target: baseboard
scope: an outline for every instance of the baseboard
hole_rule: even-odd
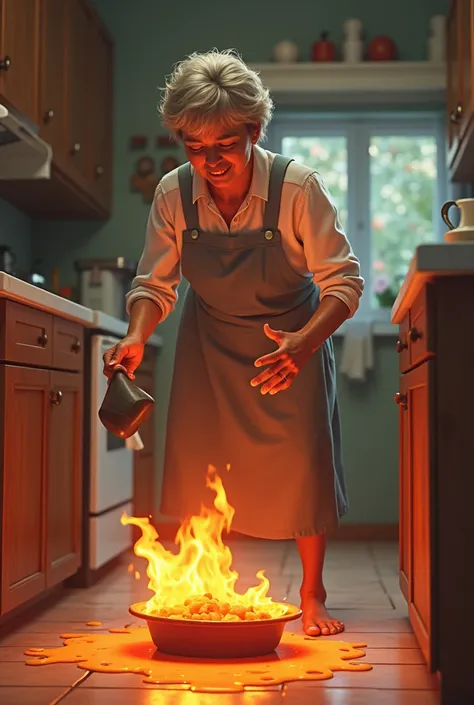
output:
[[[334,541],[386,542],[389,541],[398,541],[399,531],[398,524],[342,524],[338,529],[328,534],[329,540]],[[155,523],[160,539],[169,541],[173,541],[179,528],[179,523],[171,520],[159,521]],[[260,540],[235,532],[231,532],[225,538],[225,542],[239,541]]]

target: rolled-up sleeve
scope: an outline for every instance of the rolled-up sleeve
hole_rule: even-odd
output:
[[[160,185],[158,185],[148,219],[144,249],[139,262],[136,276],[133,281],[131,290],[126,297],[126,309],[129,314],[133,303],[140,298],[149,298],[159,306],[164,320],[174,308],[177,300],[177,288],[180,281],[180,258],[176,240],[174,223],[168,206]]]
[[[315,283],[320,287],[320,296],[332,295],[343,301],[348,306],[351,318],[357,310],[365,282],[360,275],[360,264],[339,221],[336,210],[327,191],[317,173],[312,173],[307,177],[297,202],[296,211],[296,234],[303,246],[308,269],[313,274]]]

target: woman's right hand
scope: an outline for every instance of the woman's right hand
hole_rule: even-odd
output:
[[[117,367],[122,368],[130,379],[134,379],[134,372],[140,364],[143,357],[145,344],[141,338],[133,335],[127,335],[117,344],[105,352],[103,356],[104,368],[104,374],[110,379]]]

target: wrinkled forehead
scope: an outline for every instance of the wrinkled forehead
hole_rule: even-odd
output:
[[[196,142],[212,144],[232,137],[239,136],[245,132],[247,128],[245,124],[229,121],[207,119],[203,119],[198,121],[191,120],[184,125],[181,131],[181,135],[184,142]]]

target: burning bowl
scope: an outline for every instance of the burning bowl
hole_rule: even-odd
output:
[[[295,605],[285,605],[287,611],[280,617],[261,620],[224,622],[208,621],[197,621],[186,619],[175,619],[145,614],[146,602],[139,602],[130,606],[129,613],[146,621],[152,639],[157,648],[164,653],[181,656],[224,659],[263,656],[273,652],[280,642],[286,623],[300,618],[303,612]]]

